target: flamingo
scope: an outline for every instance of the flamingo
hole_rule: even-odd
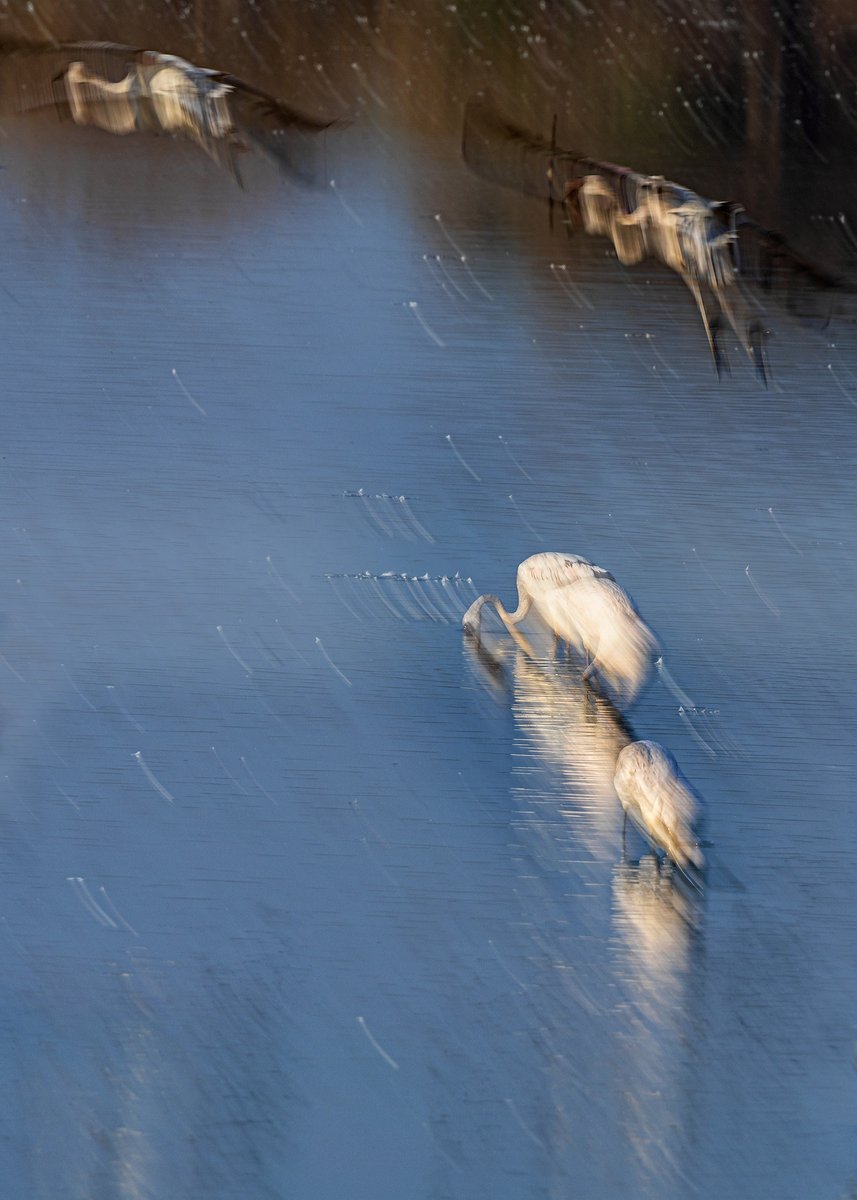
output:
[[[90,125],[120,135],[142,132],[180,136],[192,140],[241,184],[234,152],[252,147],[299,176],[305,173],[295,158],[295,147],[288,133],[314,134],[331,126],[302,114],[230,74],[198,66],[174,55],[112,43],[80,43],[7,47],[0,53],[0,72],[13,87],[15,108],[20,112],[51,106],[68,109],[75,124]]]
[[[646,740],[629,743],[618,755],[614,777],[614,786],[623,808],[654,846],[662,850],[683,872],[692,867],[702,871],[705,864],[696,831],[701,819],[701,807],[695,794],[681,772],[672,754],[656,743]]]
[[[589,680],[596,672],[611,693],[631,704],[647,680],[658,644],[656,637],[641,618],[632,599],[608,571],[575,554],[548,552],[529,556],[517,569],[518,607],[510,614],[496,595],[483,595],[475,600],[463,617],[464,631],[479,640],[482,608],[491,603],[514,639],[529,653],[533,653],[531,645],[515,628],[531,610],[553,633],[558,643],[561,639],[589,660],[583,676]]]

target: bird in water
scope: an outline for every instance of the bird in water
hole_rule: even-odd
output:
[[[692,867],[702,871],[705,864],[696,832],[701,819],[701,805],[671,754],[659,745],[650,741],[638,741],[626,746],[618,755],[614,776],[614,787],[624,810],[656,848],[661,849],[683,872]]]
[[[230,74],[197,66],[175,55],[110,43],[78,43],[51,45],[0,46],[0,93],[4,107],[20,113],[51,106],[68,113],[76,124],[94,126],[118,135],[140,132],[178,136],[192,140],[241,184],[236,153],[254,148],[298,178],[312,181],[307,166],[309,148],[304,135],[320,134],[332,124],[306,116]]]
[[[727,364],[720,339],[724,316],[762,381],[766,382],[765,331],[759,319],[758,296],[750,296],[748,283],[764,294],[779,290],[790,312],[804,320],[826,325],[831,318],[834,297],[846,290],[845,282],[798,254],[781,235],[752,221],[740,203],[711,200],[680,184],[556,146],[556,118],[550,141],[519,127],[500,114],[488,96],[472,97],[465,109],[462,145],[463,159],[481,177],[547,201],[551,220],[556,203],[564,207],[567,227],[611,239],[620,262],[630,265],[652,257],[677,274],[692,293],[704,326],[718,377]]]
[[[587,660],[584,678],[596,676],[611,696],[626,703],[632,703],[647,680],[658,645],[657,639],[640,616],[632,599],[608,571],[575,554],[547,552],[534,555],[522,562],[517,569],[518,607],[509,613],[496,595],[484,595],[475,600],[463,617],[464,631],[479,640],[481,630],[481,612],[486,603],[493,606],[513,638],[529,653],[533,653],[532,646],[516,627],[530,612],[560,640]]]

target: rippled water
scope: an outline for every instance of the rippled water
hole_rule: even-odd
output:
[[[781,108],[810,132],[781,151],[729,140],[751,88],[715,12],[695,13],[688,33],[627,10],[498,9],[487,29],[480,8],[294,7],[286,18],[272,5],[128,5],[5,17],[9,36],[110,38],[172,50],[232,70],[317,115],[358,118],[328,138],[327,189],[295,189],[261,159],[246,163],[244,192],[191,144],[109,136],[46,116],[2,119],[4,399],[0,421],[3,568],[0,888],[5,1174],[9,1197],[367,1197],[844,1197],[854,1195],[855,1026],[855,450],[857,339],[849,315],[818,331],[772,311],[768,390],[730,343],[733,375],[717,382],[689,292],[659,267],[621,268],[604,242],[549,232],[544,207],[469,174],[457,151],[462,100],[487,81],[533,125],[560,111],[566,141],[584,149],[741,199],[825,263],[848,267],[847,215],[854,212],[848,117],[813,131],[797,84]],[[610,567],[665,645],[664,667],[624,722],[563,666],[530,661],[497,631],[480,660],[462,641],[458,619],[478,591],[513,601],[516,563],[541,549],[574,550]],[[629,735],[668,745],[706,802],[711,868],[702,900],[659,872],[612,795],[612,761]],[[722,99],[704,137],[675,114],[664,136],[656,114],[703,48]],[[857,111],[844,74],[854,25],[819,7],[813,62]],[[774,36],[765,5],[751,24],[764,57]]]

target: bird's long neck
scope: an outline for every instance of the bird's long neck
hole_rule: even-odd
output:
[[[481,597],[474,605],[472,611],[474,617],[481,617],[481,609],[487,604],[491,604],[495,609],[506,627],[510,629],[522,619],[530,607],[530,602],[528,596],[519,602],[518,608],[513,613],[509,613],[500,599],[494,595],[488,594]]]
[[[494,607],[510,634],[527,650],[531,649],[515,628],[516,623],[520,621],[530,608],[531,601],[528,595],[519,596],[519,602],[518,607],[514,613],[509,613],[497,595],[487,594],[477,598],[465,614],[463,620],[464,627],[478,638],[481,630],[481,613],[484,606],[489,603]]]
[[[521,594],[519,590],[519,604],[514,613],[509,613],[498,597],[489,595],[483,598],[483,603],[491,602],[514,641],[530,656],[534,656],[533,648],[527,639],[520,634],[515,625],[524,618],[531,605],[531,598],[525,593]]]
[[[510,622],[516,624],[521,621],[528,612],[532,603],[531,598],[527,592],[522,591],[519,586],[518,606],[514,613],[508,614],[505,609],[499,601],[495,599],[495,606],[504,623]]]
[[[83,63],[75,62],[69,65],[66,77],[68,84],[73,88],[79,86],[86,86],[96,90],[106,96],[123,96],[128,94],[136,77],[136,70],[132,68],[124,79],[116,82],[112,82],[97,75],[89,74]]]

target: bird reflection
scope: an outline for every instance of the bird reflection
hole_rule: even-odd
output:
[[[596,678],[612,699],[619,703],[632,703],[647,681],[658,646],[656,638],[640,616],[631,598],[608,571],[575,554],[548,552],[530,556],[517,568],[518,607],[510,614],[496,595],[483,595],[476,599],[464,615],[463,624],[465,631],[480,639],[482,607],[491,604],[516,642],[528,653],[534,653],[531,644],[517,629],[517,625],[530,613],[559,640],[586,660],[584,679]]]
[[[253,148],[303,182],[315,182],[308,137],[330,127],[331,122],[320,122],[297,111],[230,74],[199,67],[173,55],[111,43],[74,43],[62,45],[21,45],[0,47],[0,91],[5,109],[19,113],[52,107],[68,114],[76,124],[93,126],[120,135],[138,132],[179,136],[193,141],[241,184],[236,153]]]
[[[675,1111],[691,1111],[694,1086],[693,1044],[697,1034],[694,1017],[697,969],[702,948],[702,900],[679,872],[649,852],[636,863],[625,858],[615,867],[612,879],[612,944],[615,982],[630,1033],[621,1041],[625,1059],[621,1068],[637,1085],[623,1093],[628,1108],[623,1116],[629,1141],[658,1192],[668,1180],[686,1181],[692,1138],[691,1128],[675,1123]]]
[[[594,691],[587,683],[586,671],[578,673],[570,664],[532,657],[531,648],[517,647],[511,679],[501,653],[471,634],[464,641],[475,669],[490,691],[512,690],[516,722],[542,761],[562,776],[564,798],[587,810],[603,833],[615,827],[620,803],[625,815],[622,827],[622,847],[625,854],[627,820],[629,816],[656,852],[666,855],[665,871],[669,878],[674,866],[693,890],[701,891],[701,877],[705,862],[698,838],[703,807],[670,753],[654,742],[637,740],[628,721],[603,692]]]
[[[594,858],[610,860],[621,841],[621,810],[617,802],[613,783],[616,761],[623,748],[634,741],[635,734],[624,715],[605,696],[591,689],[570,663],[531,657],[521,648],[466,637],[465,650],[478,677],[494,695],[502,685],[510,693],[515,721],[525,748],[523,758],[545,767],[557,778],[564,814],[579,817],[574,829],[575,836],[585,844]],[[559,842],[540,818],[531,827],[540,836],[546,832],[547,857],[555,857]],[[538,796],[527,786],[527,807],[539,802]],[[554,792],[547,798],[550,809],[556,810],[557,798]]]
[[[688,1152],[687,1130],[675,1122],[674,1112],[686,1110],[694,1076],[688,1050],[693,1041],[693,993],[697,960],[702,948],[702,897],[673,863],[647,851],[638,861],[628,858],[614,783],[617,760],[637,739],[626,717],[607,698],[591,689],[569,662],[532,658],[519,646],[489,638],[464,640],[472,669],[493,693],[504,683],[510,693],[517,732],[515,758],[523,786],[516,790],[520,815],[515,828],[543,872],[575,873],[579,885],[563,889],[562,912],[567,914],[570,898],[602,881],[612,898],[609,941],[613,967],[611,984],[623,1033],[609,1051],[619,1056],[624,1085],[618,1103],[618,1116],[629,1144],[652,1182],[681,1176]],[[539,766],[556,776],[556,785],[546,792],[539,786]],[[554,957],[560,957],[548,933],[537,922],[538,938]],[[585,901],[573,899],[577,919],[586,918]],[[574,1000],[586,1004],[587,994],[577,991]]]
[[[651,852],[634,862],[625,855],[614,870],[612,884],[614,929],[620,937],[628,971],[637,986],[637,999],[649,1019],[656,1022],[667,998],[676,992],[680,978],[687,969],[693,940],[701,930],[702,904],[699,893],[689,887],[682,875]]]
[[[462,147],[465,161],[479,176],[548,200],[551,219],[555,203],[563,204],[567,227],[611,239],[620,262],[630,265],[652,257],[677,274],[691,291],[703,322],[718,376],[727,365],[720,339],[724,317],[764,382],[766,378],[763,326],[746,285],[753,282],[762,293],[782,292],[789,309],[799,318],[830,320],[833,296],[844,288],[844,282],[798,255],[780,235],[750,220],[739,203],[709,200],[680,184],[557,147],[554,134],[549,142],[513,124],[498,113],[489,98],[479,96],[466,105]]]

